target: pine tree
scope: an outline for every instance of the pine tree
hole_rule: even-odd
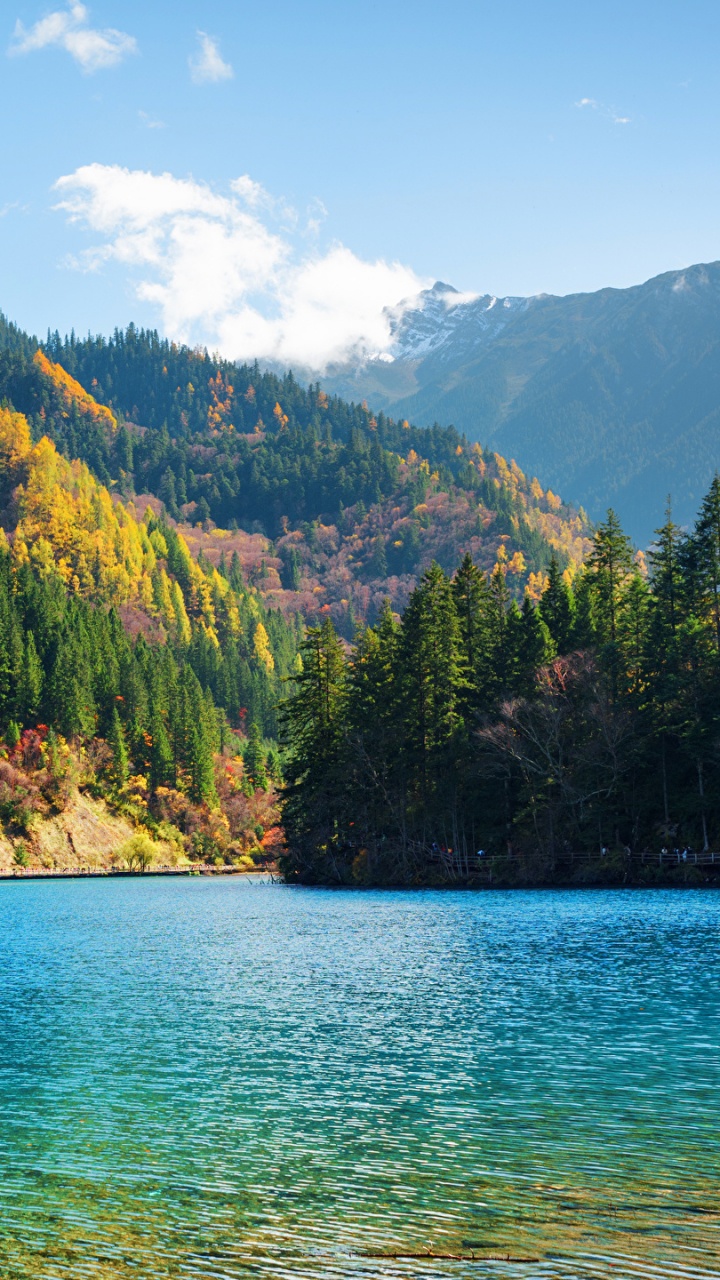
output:
[[[235,592],[239,595],[245,591],[246,587],[243,575],[240,560],[236,550],[234,551],[231,560],[229,579],[230,585]]]
[[[367,628],[358,635],[350,663],[346,720],[348,735],[346,786],[354,800],[353,841],[357,846],[371,846],[380,831],[391,829],[403,804],[405,777],[403,751],[402,712],[398,696],[399,629],[387,599],[374,628]]]
[[[174,519],[180,519],[180,514],[177,501],[175,482],[175,477],[171,469],[167,468],[162,477],[159,488],[158,494],[168,513]]]
[[[385,540],[381,534],[378,534],[374,541],[373,552],[370,560],[369,569],[372,576],[378,578],[386,578],[388,570]]]
[[[244,764],[246,773],[255,788],[267,790],[268,784],[268,778],[265,765],[265,753],[263,749],[260,731],[254,720],[249,726],[248,739],[244,754]]]
[[[517,649],[517,691],[527,696],[534,692],[536,671],[551,660],[555,651],[549,629],[540,612],[527,595],[524,600],[519,622]]]
[[[24,649],[21,680],[18,697],[19,709],[24,725],[30,725],[36,723],[41,701],[43,678],[43,669],[37,651],[33,634],[30,630],[26,636]]]
[[[570,651],[574,643],[575,606],[573,596],[562,575],[557,558],[553,553],[551,558],[548,574],[548,580],[539,605],[541,617],[548,629],[557,653],[564,654]]]
[[[404,753],[414,773],[416,791],[424,809],[431,809],[432,792],[441,782],[441,776],[454,738],[463,727],[462,708],[468,685],[466,664],[463,652],[459,620],[449,580],[437,563],[433,563],[424,575],[411,597],[404,615],[399,654],[403,726],[405,741]]]
[[[468,552],[451,582],[459,626],[467,679],[467,688],[463,697],[463,705],[466,712],[478,710],[487,704],[490,682],[488,678],[492,659],[495,601],[486,577],[476,566]]]
[[[668,498],[665,523],[656,532],[656,542],[649,552],[651,590],[644,639],[643,681],[652,691],[647,708],[648,721],[658,745],[659,771],[661,786],[663,818],[666,829],[670,828],[671,820],[669,765],[678,724],[677,703],[680,673],[679,629],[692,593],[687,590],[683,577],[686,543],[681,531],[672,519],[671,506]]]
[[[673,522],[669,497],[665,523],[656,531],[656,541],[649,551],[649,559],[653,596],[653,612],[658,621],[659,627],[670,639],[675,635],[681,619],[683,588],[683,548],[684,540],[681,529]]]
[[[152,710],[150,721],[150,746],[149,779],[150,790],[154,794],[160,786],[175,786],[175,768],[172,749],[167,730],[159,707],[155,705]]]
[[[188,795],[196,803],[206,803],[212,807],[218,802],[214,779],[213,733],[208,724],[208,706],[198,679],[190,667],[186,665],[182,670],[179,683],[178,718],[176,729],[177,746],[176,751],[186,771]]]
[[[629,538],[624,534],[614,511],[609,509],[605,521],[597,528],[588,562],[590,578],[592,583],[598,639],[604,650],[604,660],[611,674],[612,695],[617,696],[622,660],[619,631],[626,590],[633,569],[632,545]]]
[[[18,706],[24,651],[22,631],[12,600],[7,592],[0,594],[0,721],[6,722],[10,718],[22,717],[22,708]]]
[[[285,867],[290,876],[313,876],[323,863],[327,877],[338,879],[337,852],[344,842],[347,819],[344,809],[343,777],[346,773],[345,728],[344,721],[347,673],[343,651],[331,620],[327,618],[319,627],[309,628],[300,648],[301,666],[295,676],[295,693],[281,707],[281,728],[288,751],[284,795],[284,825],[293,852]]]
[[[720,475],[716,473],[708,493],[702,504],[693,534],[690,540],[691,572],[693,591],[701,611],[711,620],[716,648],[720,649]]]
[[[574,604],[574,613],[570,644],[571,648],[586,650],[594,648],[596,643],[598,630],[596,620],[596,612],[593,576],[584,568],[575,581],[573,594]]]
[[[598,525],[588,563],[592,575],[597,607],[600,641],[613,646],[617,646],[619,614],[622,606],[623,589],[632,569],[632,545],[629,538],[624,534],[614,511],[609,508],[605,522]]]
[[[108,742],[111,752],[111,777],[114,785],[119,789],[123,787],[129,778],[129,754],[121,721],[116,705],[114,706],[112,712]]]
[[[82,636],[66,634],[59,642],[46,690],[45,702],[50,709],[49,719],[56,722],[62,734],[68,738],[91,736],[95,728],[96,721],[91,669],[89,665],[89,652],[81,644]]]

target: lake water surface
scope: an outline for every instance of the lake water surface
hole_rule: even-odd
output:
[[[240,879],[147,879],[0,883],[0,1277],[62,1280],[157,1277],[311,1280],[459,1277],[720,1277],[720,1026],[720,892],[341,892],[295,889]]]

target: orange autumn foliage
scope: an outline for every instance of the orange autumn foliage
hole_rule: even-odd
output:
[[[60,365],[48,359],[39,349],[34,355],[34,362],[59,396],[66,417],[75,406],[83,417],[88,417],[95,423],[114,431],[117,427],[117,420],[109,408],[100,404]]]
[[[208,427],[210,431],[221,430],[232,431],[234,427],[231,418],[232,397],[234,390],[233,386],[228,382],[224,381],[222,373],[218,370],[216,377],[210,378],[208,384],[211,396],[211,402],[208,408]]]

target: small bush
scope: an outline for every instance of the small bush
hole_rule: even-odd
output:
[[[29,864],[29,856],[27,848],[24,843],[18,843],[14,850],[14,864],[22,868],[26,868]]]
[[[154,841],[145,833],[138,833],[125,842],[117,851],[115,855],[115,861],[130,871],[144,871],[157,860],[159,850]]]

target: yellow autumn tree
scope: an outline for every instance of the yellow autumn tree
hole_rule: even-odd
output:
[[[268,634],[262,622],[258,622],[254,633],[253,642],[253,649],[258,662],[263,664],[268,672],[274,669],[274,659],[270,650]]]
[[[31,438],[29,425],[25,416],[6,408],[0,408],[0,470],[4,473],[8,473],[11,481],[18,467],[19,463],[26,459],[31,450]]]
[[[149,558],[140,529],[119,504],[114,505],[108,491],[94,479],[85,465],[79,462],[69,463],[58,454],[53,443],[44,436],[28,455],[26,483],[17,489],[18,519],[15,537],[16,559],[28,558],[43,574],[55,569],[70,588],[85,596],[98,592],[109,602],[119,604],[134,599],[144,600],[151,585],[148,575],[153,566],[154,555]]]
[[[279,402],[276,402],[273,412],[274,418],[275,416],[277,426],[280,431],[284,430],[287,425],[289,420],[288,415],[285,414]]]

